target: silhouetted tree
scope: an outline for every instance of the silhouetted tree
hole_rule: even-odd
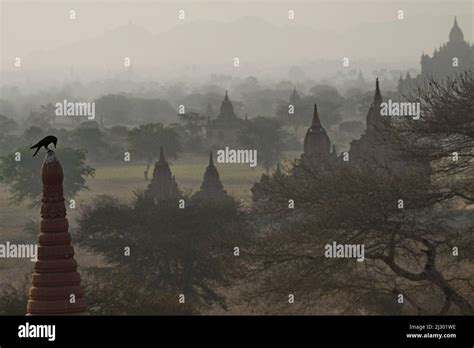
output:
[[[315,103],[317,103],[320,117],[322,123],[327,127],[329,127],[338,123],[342,120],[341,109],[345,101],[344,97],[340,95],[336,88],[328,85],[316,85],[309,90],[309,92],[315,99]]]
[[[268,300],[276,300],[294,292],[308,311],[309,305],[332,300],[338,303],[339,311],[350,310],[363,311],[362,299],[376,294],[394,307],[400,293],[416,314],[445,313],[452,309],[455,313],[473,314],[472,279],[472,268],[469,264],[470,256],[474,250],[472,227],[454,226],[449,221],[449,211],[439,209],[436,205],[439,193],[433,190],[424,177],[396,176],[389,172],[382,174],[375,168],[367,167],[361,168],[338,162],[313,161],[298,161],[284,174],[275,173],[272,177],[264,177],[253,189],[256,210],[263,221],[269,221],[261,228],[267,232],[258,237],[247,255],[252,264],[249,273],[259,286],[253,297],[261,301],[263,295]],[[359,263],[354,259],[325,257],[325,246],[334,242],[341,244],[360,244],[365,246],[365,261]],[[453,252],[454,247],[463,248],[458,257]],[[294,201],[294,209],[287,208],[290,199]],[[403,199],[403,210],[399,205],[399,199]]]
[[[228,242],[236,232],[242,233],[243,216],[237,203],[233,200],[222,201],[217,203],[198,201],[186,199],[186,208],[180,209],[176,201],[160,201],[157,205],[144,194],[138,194],[131,205],[122,203],[111,197],[105,196],[98,197],[91,206],[85,207],[79,220],[79,229],[76,236],[78,243],[87,249],[100,254],[111,264],[136,277],[149,289],[158,289],[166,294],[184,294],[188,302],[204,305],[217,303],[226,308],[225,300],[218,289],[229,285],[234,269],[239,264],[233,253],[233,244]],[[124,254],[125,247],[130,247],[130,257]]]
[[[294,131],[295,137],[298,138],[301,127],[307,127],[310,125],[313,113],[314,107],[314,97],[304,97],[301,102],[294,106],[294,114],[289,113],[289,102],[284,103],[280,103],[277,108],[276,114],[278,119],[280,119],[283,123],[292,127]]]
[[[474,71],[468,71],[463,73],[456,78],[440,81],[430,78],[422,85],[418,86],[412,94],[405,97],[421,103],[421,116],[419,120],[406,119],[401,122],[396,122],[388,131],[388,136],[397,144],[400,149],[401,156],[409,158],[427,159],[432,165],[434,180],[439,191],[443,193],[442,200],[450,200],[454,198],[460,198],[469,204],[474,204]]]
[[[205,120],[207,118],[194,112],[189,112],[185,114],[178,114],[179,119],[181,123],[187,138],[184,142],[185,147],[190,151],[199,151],[202,147],[204,139],[203,133]]]
[[[104,141],[105,134],[97,127],[87,127],[82,125],[70,132],[70,143],[74,148],[84,150],[88,154],[89,158],[95,161],[105,159],[110,155],[109,150],[109,145]]]
[[[30,207],[41,205],[42,186],[40,176],[41,161],[38,159],[42,156],[32,157],[31,152],[28,148],[21,148],[16,151],[21,155],[21,159],[17,162],[15,153],[0,157],[0,182],[8,186],[11,194],[11,202],[18,204],[24,201],[30,201]],[[85,163],[86,155],[84,151],[67,148],[58,148],[55,152],[60,160],[65,173],[63,185],[64,189],[64,195],[66,199],[72,199],[80,190],[87,189],[86,182],[87,177],[93,177],[95,173],[94,169]]]
[[[178,134],[173,129],[165,127],[159,123],[152,123],[148,124],[145,124],[133,129],[129,132],[128,139],[131,149],[135,157],[146,159],[147,165],[144,174],[145,180],[148,180],[148,172],[153,160],[159,156],[161,146],[166,149],[167,158],[177,158],[178,154],[181,150],[181,146],[179,141]]]
[[[133,106],[130,100],[126,96],[120,95],[107,95],[95,100],[96,106],[96,114],[103,114],[103,120],[106,125],[112,125],[120,123],[130,124],[134,122],[130,122],[132,117],[131,116]]]
[[[265,169],[267,171],[279,161],[285,148],[289,145],[289,139],[288,135],[282,127],[282,122],[274,118],[258,117],[248,121],[240,131],[238,135],[238,141],[241,145],[251,149],[256,149],[258,154],[259,161]]]

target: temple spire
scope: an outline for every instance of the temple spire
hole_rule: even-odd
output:
[[[379,85],[379,80],[380,79],[376,78],[376,88],[374,98],[374,103],[378,104],[382,102],[382,98]]]
[[[150,197],[157,203],[161,201],[177,199],[182,196],[181,195],[174,177],[171,172],[169,165],[165,158],[163,147],[161,145],[160,150],[160,156],[159,161],[155,163],[153,172],[153,176],[150,183],[147,188],[146,195]]]
[[[313,114],[312,125],[319,125],[321,124],[320,121],[317,108],[317,104],[314,104],[314,110]]]
[[[210,151],[210,152],[209,167],[213,167],[214,166],[213,159],[212,151]]]
[[[328,136],[320,121],[317,109],[317,104],[315,104],[313,118],[311,126],[307,130],[304,140],[304,157],[320,156],[329,157],[330,153],[330,141]]]
[[[27,307],[27,315],[80,315],[87,314],[87,308],[84,291],[81,286],[81,279],[77,269],[78,265],[74,257],[74,249],[71,243],[71,235],[68,230],[69,225],[66,216],[66,210],[63,193],[63,171],[60,163],[53,151],[49,150],[46,156],[41,169],[41,178],[43,186],[43,193],[41,211],[40,231],[38,241],[38,259],[34,265],[34,271],[32,279],[32,286],[29,291]]]
[[[220,112],[217,118],[218,119],[222,120],[237,119],[237,117],[234,111],[232,103],[229,98],[228,93],[228,91],[226,90],[224,99],[223,100],[221,104]]]
[[[212,152],[211,150],[209,158],[209,164],[205,171],[203,179],[200,190],[196,194],[196,198],[209,201],[221,200],[227,198],[227,193],[224,189],[219,177],[218,171],[213,162]]]
[[[457,21],[457,17],[455,15],[453,26],[449,34],[449,41],[454,42],[460,42],[464,41],[464,36],[462,31],[458,25]]]
[[[298,93],[297,92],[296,88],[294,85],[293,90],[290,96],[289,101],[291,105],[296,105],[300,103],[301,103],[301,99]]]
[[[162,164],[166,163],[165,157],[164,155],[163,148],[164,147],[160,146],[160,152],[159,163],[164,163]]]

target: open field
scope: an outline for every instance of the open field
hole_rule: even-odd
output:
[[[91,164],[96,170],[95,178],[88,178],[86,185],[90,189],[81,191],[76,198],[76,211],[68,209],[68,215],[71,225],[80,207],[89,204],[95,196],[106,194],[125,200],[133,199],[134,192],[145,189],[149,183],[144,178],[145,163],[141,162],[136,163],[132,162],[128,163],[124,162],[121,166],[117,164],[104,166],[97,164]],[[10,197],[7,185],[0,185],[0,225],[1,239],[10,238],[16,238],[29,220],[38,221],[39,217],[39,208],[30,208],[26,202],[15,206],[10,204]],[[228,164],[224,165],[215,163],[220,175],[221,181],[227,191],[245,204],[250,202],[251,196],[250,189],[254,182],[258,181],[264,170],[260,167],[252,168],[244,164]],[[197,156],[185,155],[170,165],[179,187],[185,192],[196,192],[200,186],[209,160],[207,156]],[[150,167],[149,178],[151,178],[154,167]]]
[[[129,164],[117,165],[96,168],[96,174],[95,178],[88,180],[89,191],[84,191],[79,195],[78,199],[87,201],[91,196],[98,194],[109,194],[114,195],[120,198],[128,198],[132,197],[135,190],[144,190],[149,183],[144,179],[145,162],[136,163],[130,162]],[[250,189],[254,182],[258,181],[261,175],[264,171],[261,167],[252,168],[245,164],[221,164],[215,163],[220,175],[221,180],[226,190],[235,197],[244,201],[248,201],[250,197]],[[208,157],[187,155],[170,164],[171,170],[176,179],[177,183],[184,192],[194,192],[198,190],[201,184],[205,170],[209,161]],[[153,165],[149,172],[150,180],[153,172]]]

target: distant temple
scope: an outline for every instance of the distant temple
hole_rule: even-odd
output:
[[[326,131],[322,125],[320,121],[317,109],[317,105],[315,103],[313,117],[311,126],[307,130],[304,140],[304,153],[302,157],[307,159],[311,158],[318,157],[326,158],[335,157],[335,151],[333,154],[331,151],[331,143]],[[332,150],[335,150],[334,146]]]
[[[367,88],[367,83],[364,78],[361,70],[359,70],[358,75],[358,76],[355,82],[355,86],[356,88],[365,89]]]
[[[205,172],[202,184],[200,190],[196,194],[196,198],[206,200],[219,201],[224,199],[228,197],[227,193],[224,189],[219,177],[219,174],[213,162],[212,153],[211,151],[210,155],[209,164]]]
[[[366,117],[366,129],[360,138],[352,141],[348,153],[348,164],[360,168],[368,168],[383,175],[388,174],[392,176],[405,177],[413,175],[423,178],[424,182],[429,183],[431,170],[429,161],[423,159],[403,160],[396,146],[398,145],[389,141],[390,117],[381,116],[381,105],[383,101],[378,79],[376,79],[374,98]],[[321,123],[318,114],[317,105],[315,105],[312,122],[305,135],[301,163],[309,163],[316,170],[328,170],[326,164],[343,165],[345,154],[337,155],[334,143],[332,149],[329,137]],[[251,189],[253,201],[256,207],[260,205],[264,206],[266,204],[264,191],[269,188],[283,178],[279,165],[272,175],[262,174],[260,181],[255,183]],[[287,178],[298,175],[301,171],[297,166]]]
[[[173,199],[179,199],[181,196],[181,194],[176,183],[175,178],[172,174],[168,163],[165,158],[162,146],[160,148],[160,156],[159,161],[156,162],[154,167],[153,176],[149,185],[145,193],[149,197],[150,197],[157,203],[161,201]]]
[[[162,146],[160,149],[160,158],[155,164],[152,179],[145,192],[145,196],[157,203],[162,201],[177,200],[181,199],[183,196],[179,189],[174,176],[173,176],[168,163],[165,158]],[[203,180],[199,191],[197,191],[194,197],[201,200],[210,201],[221,201],[227,198],[231,198],[224,189],[222,184],[216,167],[214,164],[211,151],[209,159],[209,163],[204,174]]]
[[[422,83],[425,78],[431,76],[437,79],[444,79],[448,77],[452,77],[464,71],[474,68],[474,46],[464,40],[464,35],[457,22],[457,18],[455,17],[453,26],[449,34],[449,41],[438,48],[435,49],[432,57],[424,53],[421,55],[421,74],[412,78],[408,72],[405,78],[400,76],[398,87],[398,91],[403,94],[408,92],[418,84]]]
[[[289,99],[289,103],[294,106],[299,104],[300,102],[301,104],[301,99],[298,93],[297,92],[295,87],[294,87]]]
[[[304,112],[304,106],[301,97],[294,86],[287,103],[281,105],[281,109],[277,113],[278,117],[282,117],[285,123],[287,122],[291,124],[293,123],[292,119],[300,119],[300,117]]]
[[[220,111],[216,119],[210,119],[209,114],[206,126],[206,136],[208,144],[212,146],[236,144],[237,140],[237,136],[245,121],[241,119],[235,114],[232,103],[230,100],[227,91],[221,104]]]
[[[369,166],[381,171],[390,171],[390,175],[403,176],[416,174],[423,175],[429,182],[430,162],[426,161],[417,162],[413,161],[408,162],[402,159],[396,148],[396,144],[391,143],[387,138],[389,128],[391,123],[389,117],[381,116],[381,103],[383,102],[378,79],[377,77],[373,102],[368,111],[366,119],[366,130],[359,139],[351,141],[349,153],[349,162],[358,166]]]
[[[382,100],[382,96],[380,90],[378,77],[376,83],[374,98],[366,117],[366,130],[359,139],[350,142],[349,159],[351,162],[360,164],[364,162],[371,162],[375,161],[379,164],[386,166],[392,154],[390,150],[386,144],[384,144],[382,133],[389,126],[390,118],[388,117],[382,117],[380,114]]]

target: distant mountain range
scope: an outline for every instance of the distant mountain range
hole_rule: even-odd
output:
[[[342,57],[349,57],[356,68],[363,61],[418,67],[420,54],[424,51],[431,54],[434,48],[447,41],[449,31],[452,24],[452,17],[446,16],[437,20],[432,17],[411,18],[400,21],[361,24],[353,30],[345,33],[326,32],[323,27],[317,30],[307,27],[289,24],[279,26],[255,17],[244,17],[231,22],[206,21],[184,22],[165,32],[153,34],[136,24],[127,24],[106,32],[92,39],[73,42],[56,48],[33,53],[27,59],[34,62],[35,67],[42,69],[58,69],[65,72],[72,67],[77,71],[88,70],[96,72],[117,71],[125,70],[123,65],[125,56],[131,58],[132,72],[149,75],[176,75],[193,73],[197,76],[213,72],[230,73],[234,72],[233,57],[239,57],[242,72],[269,71],[279,66],[306,65],[319,61],[342,61]],[[458,20],[468,39],[470,23],[462,16]]]

